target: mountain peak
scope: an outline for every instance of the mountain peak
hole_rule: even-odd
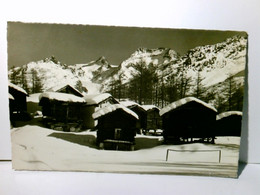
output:
[[[100,56],[102,57],[98,58],[98,60],[96,60],[96,64],[97,63],[101,65],[109,65],[109,63],[105,57],[104,56]]]
[[[52,56],[48,57],[43,60],[43,62],[52,62],[56,64],[60,64],[60,60],[59,62],[53,54]]]

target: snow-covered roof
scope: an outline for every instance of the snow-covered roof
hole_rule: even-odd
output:
[[[136,106],[134,105],[139,106],[141,106],[139,104],[133,101],[127,100],[123,101],[121,101],[120,104],[126,107]]]
[[[54,100],[66,102],[72,102],[77,103],[75,102],[83,103],[86,101],[83,98],[70,94],[55,92],[45,92],[43,93],[39,96],[39,100],[41,100],[43,98],[47,98],[51,100]]]
[[[146,110],[139,104],[133,101],[127,100],[120,102],[120,104],[126,107],[131,109],[135,107],[136,107],[143,111],[144,112],[146,112]]]
[[[172,103],[161,109],[160,114],[161,116],[168,112],[177,108],[183,105],[193,101],[203,105],[204,106],[216,112],[218,111],[212,106],[205,102],[194,97],[187,97],[182,99],[181,99]]]
[[[8,96],[9,94],[9,99],[12,100],[14,100],[14,98],[9,92]]]
[[[242,116],[242,112],[238,111],[226,111],[228,112],[219,113],[221,114],[217,115],[216,120],[220,120],[221,119],[229,116],[234,115]]]
[[[26,91],[22,88],[10,82],[8,84],[9,87],[16,89],[16,90],[21,92],[27,95],[28,95]]]
[[[142,108],[147,111],[154,109],[160,110],[159,109],[157,106],[153,105],[142,105]]]
[[[138,115],[134,112],[126,107],[119,104],[111,104],[113,105],[108,105],[105,107],[99,109],[92,115],[94,119],[96,119],[104,115],[108,114],[117,110],[117,109],[121,109],[127,113],[133,116],[134,118],[139,119]]]
[[[30,102],[39,103],[39,96],[42,94],[40,93],[36,93],[34,94],[30,94],[28,98],[27,97],[27,102]]]
[[[111,97],[112,97],[112,95],[108,93],[103,93],[101,94],[96,94],[86,95],[83,97],[87,104],[87,105],[91,105],[98,104],[103,101]]]
[[[81,92],[71,85],[66,83],[62,83],[64,84],[60,84],[50,88],[45,91],[52,92],[56,92],[68,86],[69,87],[76,91],[78,93],[82,95],[83,96]]]

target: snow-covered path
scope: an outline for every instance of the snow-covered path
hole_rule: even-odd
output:
[[[135,173],[162,174],[184,174],[217,176],[230,177],[236,177],[237,173],[238,157],[240,138],[236,137],[226,137],[218,138],[215,145],[198,143],[175,145],[161,145],[161,137],[144,136],[140,135],[136,136],[136,146],[137,150],[133,151],[122,151],[100,150],[95,147],[96,132],[91,132],[71,133],[56,131],[36,126],[27,125],[22,127],[11,130],[13,159],[13,168],[21,170],[47,170],[70,171],[116,172]],[[170,151],[167,162],[166,158],[167,149],[176,150],[195,150],[196,152],[188,152]],[[221,150],[221,163],[218,162],[219,158],[219,150]],[[198,152],[201,150],[211,150],[208,152]]]

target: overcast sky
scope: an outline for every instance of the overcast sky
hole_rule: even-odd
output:
[[[177,30],[173,29],[144,28],[128,27],[116,27],[100,26],[78,25],[48,24],[41,24],[10,22],[8,24],[8,64],[9,68],[13,66],[20,66],[28,63],[32,61],[37,61],[53,55],[61,62],[67,64],[73,64],[86,63],[97,59],[101,56],[105,56],[111,64],[119,64],[130,56],[137,48],[142,47],[151,48],[165,47],[173,49],[180,54],[184,54],[188,50],[197,46],[212,44],[224,41],[227,38],[238,34],[245,35],[243,32],[225,31],[186,30],[182,29]]]

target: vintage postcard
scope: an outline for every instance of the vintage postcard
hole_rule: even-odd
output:
[[[12,148],[12,167],[17,170],[41,170],[155,174],[173,174],[227,177],[237,178],[242,116],[245,72],[247,53],[247,32],[151,28],[56,24],[8,22],[8,65],[10,117]]]

